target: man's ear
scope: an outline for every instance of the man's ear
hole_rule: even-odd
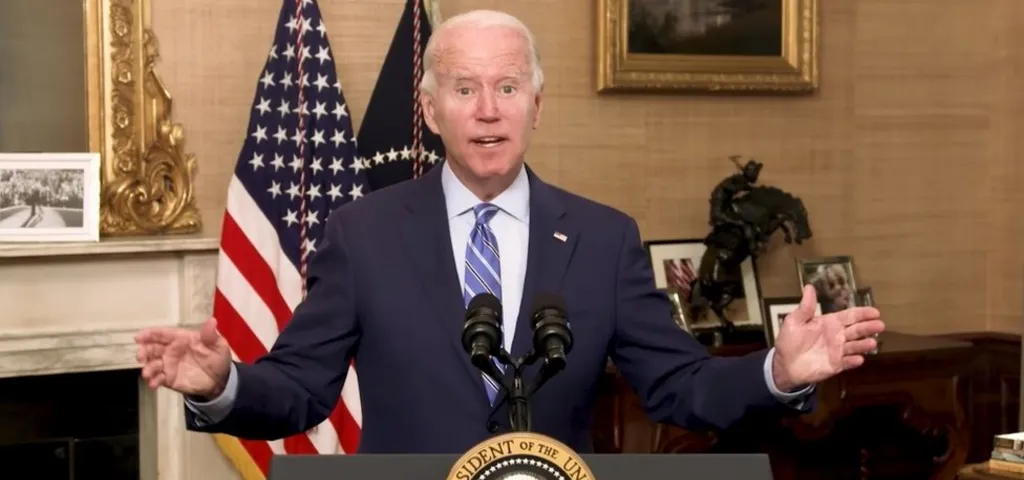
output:
[[[439,130],[434,117],[435,113],[435,108],[433,96],[429,92],[420,91],[420,103],[424,120],[429,129],[435,134],[440,135]]]
[[[535,102],[535,112],[533,124],[533,129],[537,129],[540,123],[543,106],[543,89],[535,95],[534,104]]]

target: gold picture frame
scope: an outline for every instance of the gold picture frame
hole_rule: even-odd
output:
[[[643,39],[640,20],[631,18],[631,9],[638,18],[646,0],[597,0],[597,89],[598,93],[617,92],[693,92],[803,94],[814,92],[818,87],[818,37],[819,25],[818,0],[764,0],[767,9],[779,9],[777,18],[774,10],[756,20],[762,24],[765,18],[778,19],[779,25],[770,25],[779,30],[779,43],[755,54],[725,53],[725,42],[716,43],[705,34],[715,29],[733,28],[734,32],[723,34],[737,37],[754,34],[749,32],[735,33],[735,29],[749,27],[752,23],[730,26],[727,20],[718,20],[716,26],[682,26],[676,21],[673,33],[688,28],[699,28],[703,33],[693,35],[688,38],[675,36],[669,41],[642,42],[653,50],[684,51],[688,49],[703,49],[711,53],[650,53],[637,46],[630,50],[631,27],[637,44]],[[722,0],[693,0],[689,5],[718,5]],[[686,18],[707,19],[707,14],[697,18],[691,10]],[[748,41],[746,47],[756,44]],[[757,42],[759,46],[768,44]]]
[[[153,69],[158,57],[157,42],[150,23],[150,0],[84,0],[84,15],[89,149],[101,155],[100,235],[113,236],[196,233],[202,229],[202,224],[194,193],[197,164],[195,157],[184,150],[184,128],[172,120],[172,101],[169,93]]]

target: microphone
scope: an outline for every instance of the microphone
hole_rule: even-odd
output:
[[[493,295],[489,293],[481,293],[472,298],[467,308],[463,330],[462,339],[463,348],[470,354],[472,364],[479,369],[492,376],[497,381],[501,376],[496,367],[490,359],[492,355],[499,356],[503,340],[501,327],[502,309],[500,301]]]
[[[561,296],[550,293],[540,293],[535,298],[533,312],[531,319],[534,331],[534,350],[545,359],[545,366],[556,371],[562,370],[566,364],[566,355],[571,351],[573,344],[573,338],[567,318],[565,302]]]

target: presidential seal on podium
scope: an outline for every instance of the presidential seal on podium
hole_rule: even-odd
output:
[[[449,474],[447,480],[593,480],[593,474],[579,455],[562,443],[546,436],[528,432],[515,432],[494,437],[476,445],[456,462]]]

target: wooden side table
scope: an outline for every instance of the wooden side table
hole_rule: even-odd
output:
[[[957,480],[1024,480],[1024,475],[1000,471],[990,470],[987,463],[980,463],[967,466],[960,470],[957,476]]]
[[[651,422],[628,382],[611,366],[603,379],[595,414],[594,443],[597,453],[769,453],[775,480],[832,480],[838,478],[915,478],[933,480],[954,480],[965,465],[970,445],[970,429],[965,407],[969,405],[970,380],[976,355],[972,343],[884,331],[880,354],[869,357],[861,368],[845,372],[820,384],[816,392],[818,409],[804,416],[755,413],[727,431],[687,431],[673,426]],[[761,347],[754,345],[745,350],[714,350],[717,356],[741,355]]]

